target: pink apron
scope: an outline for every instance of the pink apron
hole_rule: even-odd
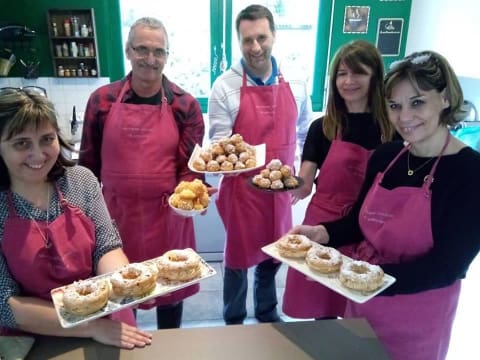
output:
[[[145,105],[122,103],[122,99],[131,84],[127,81],[124,85],[105,122],[101,154],[102,162],[101,179],[103,186],[103,192],[112,218],[117,222],[124,247],[124,251],[131,262],[140,262],[163,255],[167,251],[172,249],[195,248],[193,224],[191,218],[185,218],[177,215],[168,207],[168,197],[172,193],[179,180],[177,172],[177,156],[179,140],[179,131],[171,107],[163,96],[162,105]],[[200,288],[197,284],[157,298],[155,302],[139,306],[146,309],[160,305],[172,304],[198,292]]]
[[[270,258],[261,251],[261,247],[274,241],[289,230],[292,225],[291,203],[289,192],[272,194],[262,192],[252,188],[247,182],[247,178],[258,172],[258,170],[235,176],[223,177],[220,183],[217,203],[217,208],[226,230],[225,261],[225,266],[229,268],[246,269]],[[294,97],[287,82],[279,74],[279,84],[267,86],[247,86],[245,72],[240,94],[240,107],[232,132],[241,134],[246,142],[254,145],[266,143],[266,163],[275,158],[280,159],[283,163],[293,166],[296,146],[296,122],[298,114]]]
[[[386,347],[393,359],[425,360],[444,359],[446,355],[460,290],[460,279],[450,286],[409,295],[378,296],[363,304],[348,301],[345,317],[365,317]],[[380,185],[384,175],[404,152],[409,151],[406,146],[389,165],[384,173],[379,173],[363,204],[359,217],[360,225],[365,238],[356,248],[354,257],[377,264],[406,262],[428,252],[433,245],[433,237],[431,227],[431,186],[437,165],[450,138],[449,135],[441,153],[421,188],[413,187],[399,187],[389,191]]]
[[[336,220],[346,215],[357,198],[364,179],[368,160],[372,152],[356,144],[341,141],[338,137],[332,143],[330,149],[324,162],[321,167],[316,184],[316,190],[307,208],[303,224],[312,225]],[[303,274],[289,267],[287,274],[286,286],[283,301],[283,311],[290,316],[300,318],[314,318],[343,316],[347,300],[342,296],[319,284],[306,278]],[[342,253],[349,256],[351,253],[352,246],[345,246],[339,249]]]
[[[18,217],[13,202],[11,192],[9,192],[8,199],[9,216],[6,221],[2,249],[10,271],[13,277],[20,285],[22,289],[22,296],[33,296],[51,301],[50,290],[76,281],[94,276],[92,259],[95,246],[95,224],[78,208],[68,203],[63,197],[61,192],[57,190],[60,203],[63,213],[50,223],[35,221]],[[113,314],[112,318],[135,326],[135,320],[131,309]],[[47,244],[41,233],[46,234]]]

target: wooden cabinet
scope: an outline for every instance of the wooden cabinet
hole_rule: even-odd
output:
[[[47,11],[47,18],[48,30],[52,61],[55,76],[60,77],[96,77],[100,76],[100,70],[98,58],[98,51],[94,13],[93,9],[51,9]]]

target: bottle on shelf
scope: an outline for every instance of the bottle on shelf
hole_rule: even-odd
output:
[[[77,57],[78,55],[78,49],[77,45],[75,41],[72,41],[70,45],[70,48],[72,57]]]
[[[64,72],[64,76],[66,77],[70,77],[70,70],[69,68],[65,68]]]
[[[71,19],[72,26],[73,30],[73,34],[75,37],[79,37],[80,35],[80,29],[78,21],[78,17],[74,16]]]
[[[56,52],[56,56],[58,57],[62,57],[63,55],[62,45],[58,44],[55,45]]]
[[[95,50],[93,44],[94,43],[89,43],[88,46],[89,52],[89,56],[94,57],[95,55]]]
[[[82,37],[87,37],[89,36],[89,32],[86,24],[82,24],[80,32]]]
[[[63,55],[64,57],[68,57],[69,56],[69,52],[68,45],[65,41],[62,45]]]
[[[90,75],[94,77],[95,76],[97,76],[97,70],[94,68],[93,67],[90,71]]]
[[[65,76],[63,66],[61,65],[60,64],[57,68],[57,74],[59,77],[63,77]]]
[[[52,25],[52,32],[54,37],[58,36],[58,30],[56,22],[53,22]]]
[[[71,27],[70,20],[67,18],[65,18],[64,21],[64,32],[65,36],[70,37],[71,35]]]

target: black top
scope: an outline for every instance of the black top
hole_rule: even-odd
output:
[[[381,142],[381,132],[379,126],[373,119],[371,113],[348,113],[346,123],[343,129],[342,138],[343,141],[350,142],[361,146],[369,150],[375,149]],[[302,161],[307,160],[316,163],[320,169],[326,157],[332,142],[326,138],[323,132],[323,117],[312,122],[310,126],[304,146],[302,156]]]
[[[480,154],[467,146],[457,154],[443,156],[439,162],[434,177],[434,181],[431,187],[432,192],[431,221],[434,245],[429,252],[413,260],[396,264],[380,264],[385,272],[395,277],[398,280],[381,295],[409,294],[447,286],[458,280],[465,277],[468,267],[480,250]],[[381,145],[373,154],[368,164],[365,182],[357,202],[348,216],[340,220],[326,224],[330,239],[329,246],[337,247],[350,243],[358,243],[363,239],[358,222],[360,207],[377,173],[384,170],[402,148],[402,142],[397,141]],[[385,188],[392,189],[401,186],[421,187],[424,178],[430,171],[435,161],[430,162],[412,176],[407,176],[407,154],[405,152],[385,175],[382,183]],[[410,168],[416,168],[425,162],[428,158],[417,157],[410,154]]]

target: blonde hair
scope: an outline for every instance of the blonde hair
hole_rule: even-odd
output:
[[[462,118],[463,109],[462,108],[464,102],[462,89],[454,71],[446,59],[441,55],[433,51],[423,51],[421,52],[415,52],[406,57],[402,60],[392,63],[385,79],[385,94],[387,99],[391,97],[392,89],[399,83],[404,80],[408,80],[417,91],[426,91],[435,90],[440,93],[445,90],[445,95],[450,105],[448,108],[444,109],[440,115],[440,124],[451,126],[457,124]]]

